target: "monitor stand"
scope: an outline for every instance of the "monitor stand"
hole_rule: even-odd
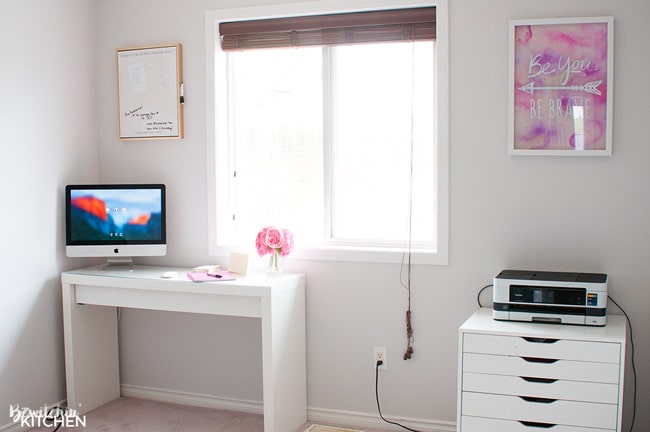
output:
[[[115,270],[119,271],[123,271],[127,270],[130,271],[134,271],[134,265],[133,261],[131,257],[118,257],[114,258],[108,258],[106,264],[102,267],[101,271]]]

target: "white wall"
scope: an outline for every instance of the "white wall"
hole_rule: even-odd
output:
[[[643,84],[647,78],[650,4],[644,0],[550,0],[546,1],[494,0],[487,7],[482,0],[451,0],[450,5],[450,265],[413,269],[413,325],[415,332],[415,357],[406,362],[400,359],[405,348],[404,319],[407,292],[399,285],[399,265],[286,261],[285,269],[307,273],[308,405],[316,409],[375,413],[373,372],[371,360],[373,346],[388,347],[389,370],[382,375],[382,401],[385,414],[450,422],[455,421],[456,404],[457,328],[476,308],[476,292],[503,268],[607,272],[610,276],[610,294],[626,308],[635,326],[639,380],[638,407],[650,404],[649,334],[650,283],[643,268],[650,259],[650,202],[648,195],[650,152],[646,136],[650,87]],[[162,181],[169,185],[169,255],[156,263],[192,265],[208,261],[206,239],[205,172],[206,138],[203,18],[205,10],[263,4],[259,1],[112,0],[100,2],[98,78],[103,84],[99,87],[101,180]],[[507,48],[509,19],[565,16],[615,16],[614,156],[601,158],[549,158],[509,157],[507,153]],[[243,320],[199,319],[155,313],[126,312],[123,323],[122,375],[124,383],[261,401],[256,326]],[[115,137],[114,49],[121,46],[182,42],[186,96],[185,113],[186,137],[183,141],[118,142]],[[650,414],[642,409],[637,416],[637,430],[650,429]],[[192,376],[201,363],[200,378]],[[174,343],[188,351],[174,351]]]
[[[64,230],[63,186],[67,183],[97,180],[98,150],[95,114],[94,39],[95,3],[82,0],[63,0],[55,2],[32,0],[0,0],[0,39],[4,42],[0,71],[0,195],[1,199],[0,222],[3,232],[0,259],[3,280],[0,289],[0,428],[9,422],[9,404],[35,409],[65,399],[65,383],[63,371],[63,345],[59,272],[81,265],[81,261],[67,260],[64,255]]]
[[[648,407],[650,398],[650,314],[650,284],[643,268],[650,259],[650,201],[648,195],[650,152],[646,136],[650,88],[644,84],[650,67],[648,52],[650,4],[644,0],[549,0],[542,2],[511,0],[450,0],[450,265],[413,268],[414,359],[404,362],[400,358],[405,347],[404,320],[406,294],[399,282],[399,266],[335,262],[326,263],[286,260],[285,270],[307,273],[308,405],[314,409],[375,413],[372,346],[387,346],[389,370],[382,375],[382,405],[385,414],[444,422],[455,422],[457,328],[474,309],[476,292],[504,267],[609,273],[611,295],[627,309],[635,327],[639,381],[638,407]],[[101,181],[161,181],[168,185],[169,255],[149,263],[192,265],[209,261],[205,236],[206,149],[204,27],[205,10],[274,3],[260,0],[115,0],[39,2],[35,0],[1,0],[0,33],[8,43],[0,71],[2,143],[2,200],[21,210],[0,212],[7,234],[1,260],[7,279],[0,289],[8,300],[0,303],[0,408],[12,402],[35,406],[64,398],[58,271],[79,262],[63,259],[62,187],[66,182],[94,180],[98,155]],[[606,158],[516,158],[507,156],[507,25],[510,18],[613,15],[615,19],[614,155]],[[242,319],[215,318],[125,310],[121,321],[123,383],[250,400],[261,400],[259,346],[255,323]],[[116,139],[115,48],[181,42],[186,93],[185,140],[122,142]],[[638,410],[636,431],[650,429],[650,412]],[[14,271],[38,263],[38,275],[27,278]],[[20,192],[8,188],[20,184]]]

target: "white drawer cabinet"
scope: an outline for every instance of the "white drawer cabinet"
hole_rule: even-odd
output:
[[[623,383],[626,336],[625,319],[620,316],[609,316],[605,327],[575,326],[496,321],[492,319],[492,309],[482,308],[466,321],[459,329],[458,408],[457,432],[538,432],[548,430],[555,432],[621,432]]]

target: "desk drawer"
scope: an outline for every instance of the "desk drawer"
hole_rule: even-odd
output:
[[[542,338],[531,338],[512,336],[466,333],[463,338],[463,352],[506,355],[525,357],[534,357],[586,361],[592,361],[597,358],[599,362],[620,363],[620,344],[616,343],[595,342]]]
[[[208,292],[185,292],[166,290],[160,290],[154,291],[146,289],[112,286],[75,285],[75,301],[79,304],[136,308],[154,310],[210,314],[260,318],[262,314],[261,298],[249,295],[215,294]]]
[[[469,372],[528,377],[556,379],[565,379],[569,380],[618,384],[620,370],[618,364],[610,363],[587,362],[567,360],[561,360],[546,362],[537,358],[527,358],[482,354],[464,353],[462,367],[464,372]]]
[[[614,430],[608,429],[579,427],[573,426],[529,423],[523,423],[518,421],[497,419],[466,416],[462,416],[461,420],[463,432],[611,432]]]
[[[462,412],[463,416],[483,417],[500,419],[564,425],[580,427],[608,429],[615,429],[617,424],[617,405],[559,400],[534,401],[515,396],[509,396],[468,392],[462,392]]]
[[[483,393],[492,393],[505,395],[538,397],[545,398],[613,404],[618,404],[618,385],[614,384],[575,381],[569,380],[543,379],[528,377],[485,374],[465,372],[462,378],[462,390]]]

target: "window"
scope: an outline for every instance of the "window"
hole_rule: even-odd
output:
[[[446,263],[446,143],[440,141],[439,103],[434,97],[440,78],[435,64],[440,57],[440,44],[425,36],[418,41],[358,43],[347,45],[312,43],[313,35],[305,36],[307,47],[228,50],[241,42],[224,36],[225,52],[219,46],[219,40],[213,35],[207,35],[215,60],[210,76],[214,77],[214,123],[210,123],[208,137],[211,206],[211,253],[218,253],[220,246],[251,245],[259,229],[268,224],[276,224],[293,230],[301,247],[298,253],[306,258],[398,262],[407,245],[415,254],[414,263]],[[249,18],[236,11],[208,13],[206,29],[214,29],[231,18],[242,20]],[[268,38],[242,42],[269,44]]]

